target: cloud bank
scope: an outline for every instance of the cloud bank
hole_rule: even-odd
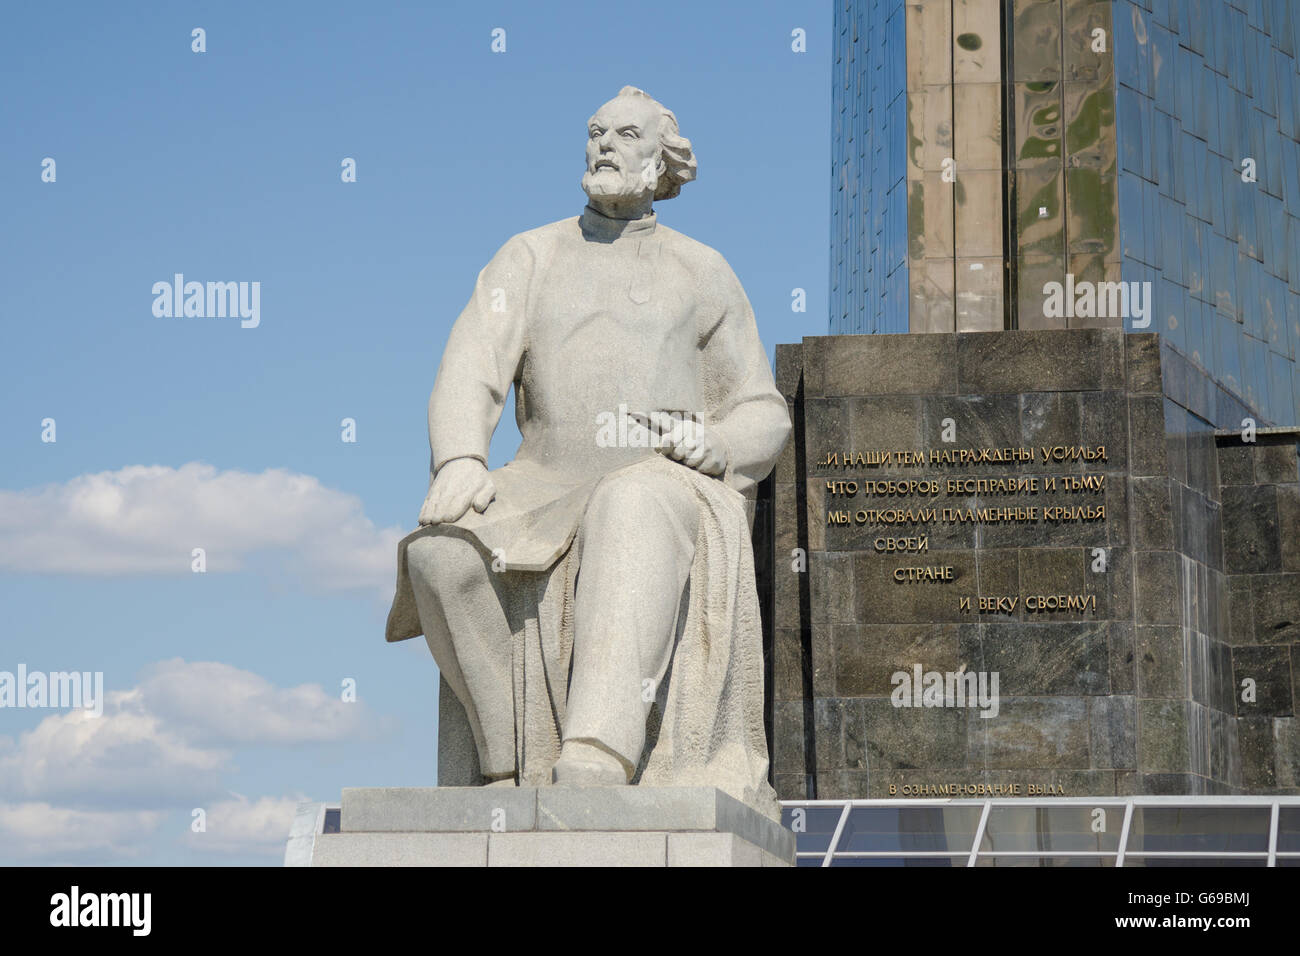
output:
[[[322,485],[317,478],[276,468],[255,474],[190,462],[178,468],[134,465],[117,470],[79,476],[66,482],[18,491],[0,491],[0,569],[59,574],[123,575],[192,573],[193,548],[203,548],[208,573],[237,572],[263,556],[284,566],[313,587],[334,590],[392,590],[395,571],[396,543],[405,531],[399,527],[379,529],[365,515],[360,497]]]
[[[121,858],[133,855],[169,815],[201,806],[207,815],[207,831],[187,835],[187,843],[195,849],[225,852],[282,852],[294,808],[302,797],[294,795],[253,799],[229,794],[221,779],[232,770],[236,748],[256,746],[289,747],[365,738],[378,730],[378,722],[362,703],[346,703],[317,684],[278,688],[261,676],[226,664],[172,659],[151,666],[132,690],[107,693],[103,715],[96,718],[81,708],[53,713],[16,738],[0,735],[0,852],[17,860]]]

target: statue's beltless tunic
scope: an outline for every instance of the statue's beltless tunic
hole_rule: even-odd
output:
[[[465,706],[485,774],[518,772],[522,784],[546,784],[563,739],[594,739],[627,761],[642,785],[713,785],[771,811],[763,717],[761,638],[746,503],[787,442],[791,426],[740,282],[718,252],[657,223],[654,215],[631,222],[606,218],[589,207],[581,214],[510,238],[480,274],[473,296],[452,329],[429,404],[432,471],[461,456],[487,460],[489,441],[513,383],[521,444],[514,461],[490,473],[498,495],[485,512],[413,532],[399,544],[397,592],[386,626],[389,642],[424,634],[445,679]],[[694,411],[727,447],[726,475],[712,479],[645,446],[624,425],[623,411]]]

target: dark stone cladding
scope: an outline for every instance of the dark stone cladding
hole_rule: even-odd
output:
[[[1109,328],[1036,331],[811,337],[776,349],[776,379],[796,425],[794,437],[761,490],[755,538],[763,594],[773,781],[782,799],[902,796],[905,784],[970,784],[1059,788],[1069,795],[1300,793],[1300,498],[1295,433],[1265,428],[1247,442],[1236,432],[1252,410],[1158,336]],[[928,525],[930,551],[909,563],[951,566],[955,581],[898,586],[887,572],[910,562],[873,551],[880,527],[828,524],[826,511],[838,505],[826,482],[846,478],[1104,476],[1104,488],[1083,493],[1107,508],[1104,522]],[[895,463],[853,472],[823,464],[827,452],[942,448],[942,428],[955,425],[958,448],[1106,445],[1104,461],[983,463],[978,470],[926,470]],[[890,675],[920,663],[926,671],[999,673],[999,715],[982,719],[977,708],[894,708]],[[1095,610],[959,612],[957,595],[1081,594],[1096,598]],[[934,503],[976,507],[1006,503],[974,495]],[[1105,571],[1095,570],[1096,548],[1105,550]]]

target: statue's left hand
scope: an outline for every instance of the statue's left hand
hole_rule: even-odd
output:
[[[727,447],[718,435],[702,422],[676,419],[664,412],[655,412],[650,416],[662,438],[658,450],[671,458],[712,477],[724,475],[728,461]]]

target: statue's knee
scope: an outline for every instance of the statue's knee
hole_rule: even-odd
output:
[[[484,560],[478,549],[471,543],[462,538],[448,535],[428,535],[411,542],[407,548],[408,565],[411,575],[428,582],[437,593],[456,593],[464,591],[484,576]]]
[[[640,529],[650,534],[670,515],[686,515],[694,509],[694,499],[690,492],[672,479],[659,476],[629,474],[608,477],[598,483],[592,494],[587,510],[588,519],[594,519],[606,526],[613,524],[633,530]]]
[[[650,513],[663,490],[644,476],[631,474],[621,474],[606,477],[595,486],[588,507],[588,514],[595,512],[603,516],[628,517]]]

